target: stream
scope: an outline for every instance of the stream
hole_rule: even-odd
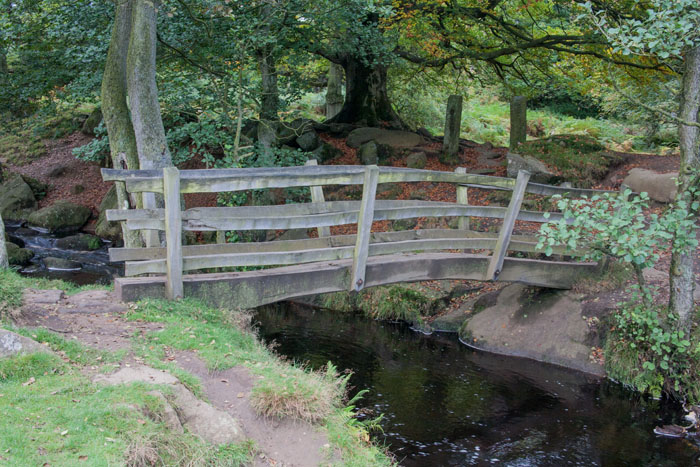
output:
[[[463,345],[454,334],[435,334],[428,336],[412,331],[405,325],[368,320],[361,316],[284,303],[260,308],[255,315],[261,338],[268,343],[274,342],[279,355],[319,368],[331,361],[341,371],[352,370],[350,396],[362,389],[370,390],[356,405],[371,418],[384,414],[381,424],[384,433],[374,433],[374,440],[387,446],[401,464],[407,466],[505,465],[513,466],[572,465],[622,465],[677,466],[700,465],[699,447],[687,440],[656,437],[652,431],[657,424],[678,422],[682,412],[679,407],[644,398],[618,384],[561,368],[528,360],[479,352]]]
[[[473,350],[459,341],[455,334],[436,333],[428,336],[410,330],[407,325],[369,320],[360,315],[314,309],[289,302],[259,308],[255,315],[260,337],[267,343],[274,343],[279,354],[317,369],[331,361],[341,372],[350,370],[350,397],[365,388],[369,392],[356,404],[364,421],[384,414],[380,422],[383,432],[373,433],[374,441],[386,446],[403,466],[507,465],[512,466],[608,465],[681,466],[700,465],[699,446],[687,440],[655,437],[652,430],[656,425],[681,422],[682,411],[680,407],[645,398],[615,383],[558,367],[518,358],[501,356]],[[121,268],[108,262],[107,242],[99,250],[88,252],[57,249],[55,236],[8,224],[8,235],[36,253],[31,264],[20,270],[24,275],[58,278],[79,284],[110,283],[115,275],[121,275]],[[68,259],[81,264],[73,270],[48,270],[42,260],[48,256]]]

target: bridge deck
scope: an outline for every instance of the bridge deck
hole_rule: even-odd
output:
[[[187,275],[183,276],[184,294],[188,297],[196,297],[214,306],[233,307],[244,309],[302,296],[347,290],[352,267],[352,259],[336,261],[312,263],[254,271]],[[446,279],[463,280],[482,280],[491,260],[491,256],[460,253],[422,253],[378,256],[368,258],[364,286],[369,287],[396,283]],[[594,272],[598,265],[594,263],[579,263],[511,258],[505,258],[499,280],[517,282],[536,286],[565,289],[570,287],[583,274]],[[121,300],[134,301],[144,298],[165,298],[165,275],[157,277],[119,278],[115,280],[115,291]]]

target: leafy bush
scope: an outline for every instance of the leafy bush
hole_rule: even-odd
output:
[[[95,135],[96,137],[86,144],[82,146],[77,147],[72,150],[72,154],[77,158],[84,161],[95,162],[103,162],[109,155],[109,141],[107,135],[107,131],[102,120],[95,129]]]

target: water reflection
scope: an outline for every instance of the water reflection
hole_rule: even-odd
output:
[[[424,335],[410,331],[406,326],[372,321],[354,315],[284,304],[262,308],[256,314],[261,336],[266,342],[275,341],[279,353],[317,368],[331,361],[342,370],[351,369],[353,392],[364,388],[371,389],[358,406],[376,414],[384,413],[383,434],[376,434],[377,441],[386,443],[405,466],[481,465],[698,465],[697,449],[689,441],[656,438],[651,431],[656,424],[674,421],[679,415],[678,409],[643,399],[618,385],[581,374],[523,359],[504,357],[475,351],[459,343],[454,335]]]

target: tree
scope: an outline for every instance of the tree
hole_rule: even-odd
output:
[[[5,229],[3,220],[0,214],[0,270],[9,268],[9,262],[7,250],[5,242]]]
[[[661,61],[670,71],[682,74],[678,116],[650,106],[631,96],[625,96],[632,102],[678,125],[681,158],[679,177],[679,195],[676,203],[688,210],[689,215],[698,216],[697,208],[693,209],[697,194],[696,186],[700,183],[698,176],[700,172],[700,5],[694,0],[650,0],[646,2],[635,3],[626,10],[620,11],[602,7],[598,3],[590,2],[586,4],[594,24],[606,37],[615,52],[628,56],[637,56],[643,59]],[[678,316],[680,325],[687,330],[692,323],[694,304],[693,294],[695,285],[693,266],[696,246],[686,241],[687,237],[694,236],[694,231],[685,228],[675,231],[670,272],[670,309]]]

